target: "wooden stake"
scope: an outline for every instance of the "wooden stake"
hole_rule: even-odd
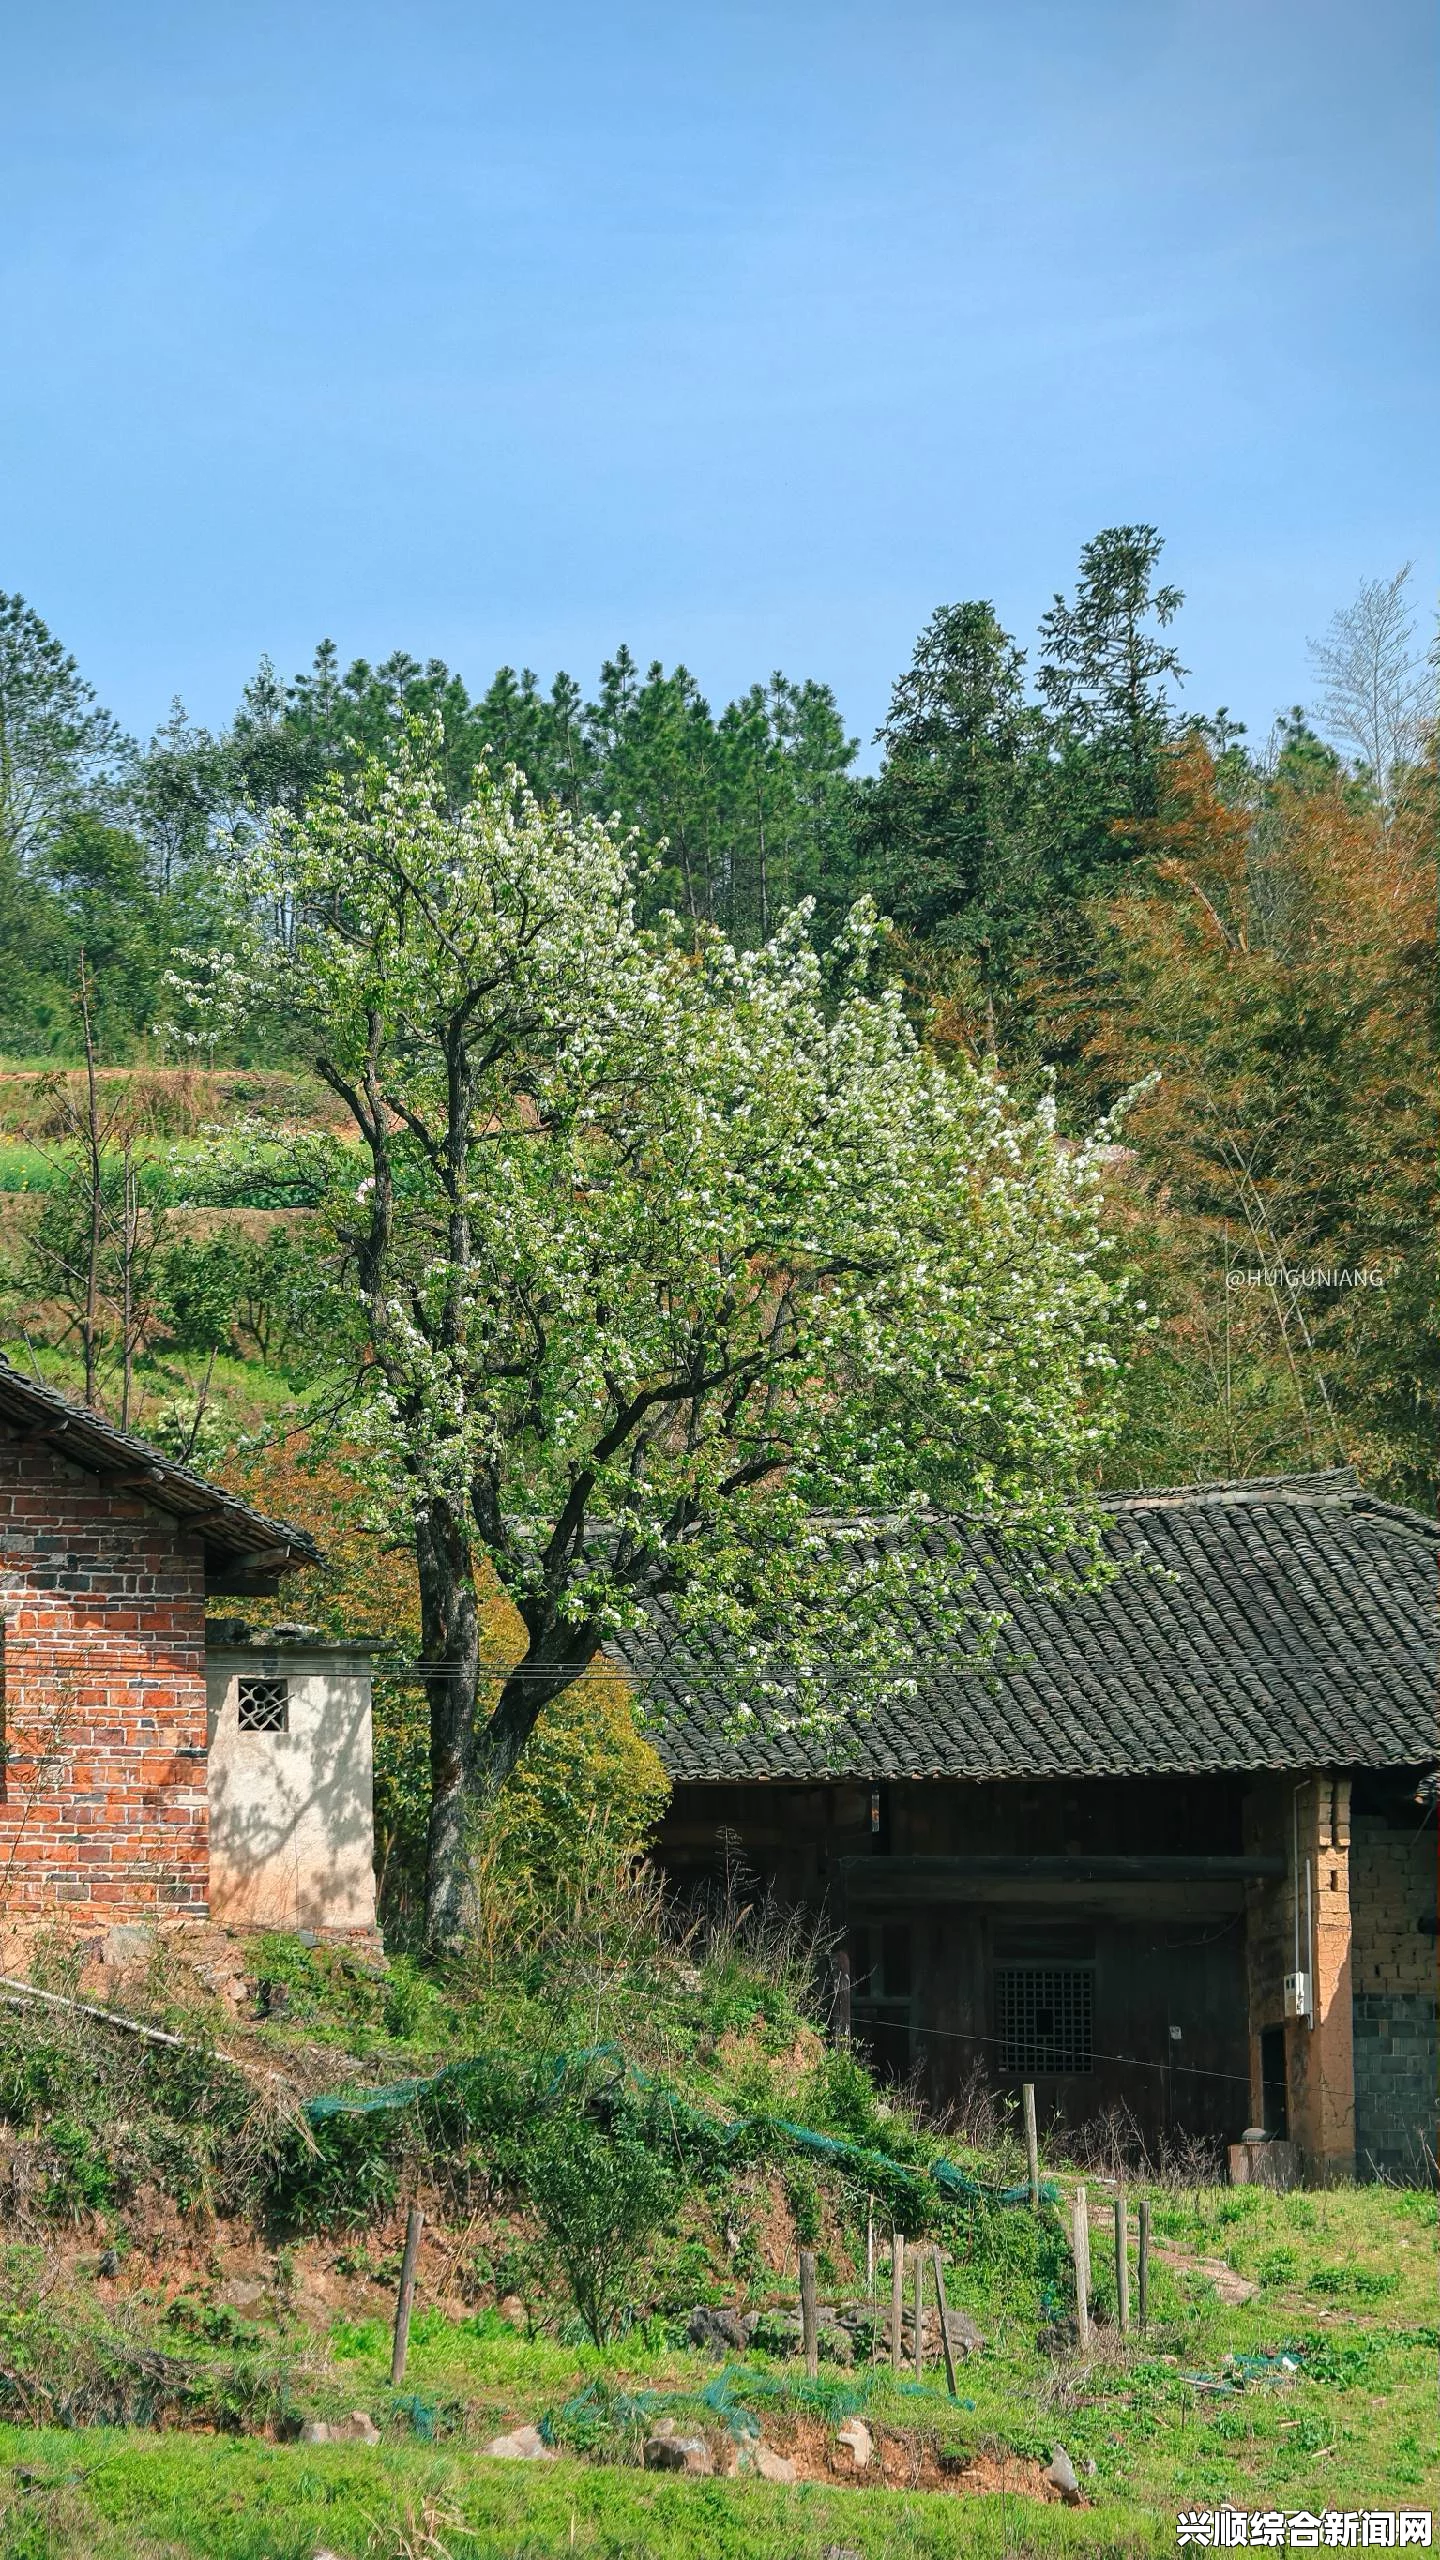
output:
[[[849,1952],[841,1951],[835,1956],[833,2026],[837,2042],[848,2042],[851,2036],[852,2022],[852,1978]]]
[[[903,2235],[896,2231],[892,2235],[891,2334],[891,2369],[897,2376],[902,2369],[903,2298],[905,2245]]]
[[[802,2247],[799,2252],[799,2264],[802,2335],[807,2375],[812,2379],[818,2376],[818,2333],[816,2267],[815,2251]]]
[[[1118,2321],[1122,2334],[1130,2332],[1130,2275],[1128,2249],[1128,2211],[1125,2190],[1122,2184],[1117,2190],[1114,2202],[1114,2216]]]
[[[866,2274],[867,2296],[873,2296],[875,2269],[875,2243],[873,2198],[867,2202],[866,2242]]]
[[[418,2204],[412,2204],[408,2214],[395,2318],[390,2380],[391,2388],[398,2388],[404,2379],[414,2294],[418,2252],[424,2217]]]
[[[1088,2351],[1090,2334],[1089,2312],[1090,2264],[1088,2201],[1086,2189],[1082,2186],[1076,2190],[1073,2219],[1073,2250],[1075,2273],[1077,2328],[1078,2345],[1082,2353]]]
[[[932,2251],[932,2261],[948,2392],[953,2399],[958,2397],[954,2357],[948,2329],[948,2310],[943,2273],[943,2264],[940,2251],[937,2245]]]
[[[1022,2087],[1022,2102],[1030,2203],[1031,2211],[1038,2211],[1040,2199],[1040,2184],[1035,2091],[1034,2084],[1024,2083]]]
[[[1138,2318],[1141,2331],[1147,2326],[1148,2313],[1150,2226],[1150,2205],[1148,2199],[1142,2198],[1138,2207]]]
[[[914,2370],[916,2382],[924,2382],[924,2253],[918,2246],[914,2254]]]

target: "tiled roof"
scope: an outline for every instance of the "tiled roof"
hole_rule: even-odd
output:
[[[920,1609],[896,1608],[896,1670],[914,1675],[915,1690],[815,1732],[778,1730],[762,1711],[737,1727],[722,1652],[678,1631],[659,1607],[648,1630],[616,1644],[654,1718],[654,1742],[675,1779],[725,1782],[849,1775],[866,1779],[975,1778],[1431,1765],[1440,1754],[1437,1714],[1437,1522],[1366,1496],[1347,1468],[1314,1475],[1136,1493],[1106,1499],[1105,1549],[1121,1570],[1103,1589],[1039,1598],[1006,1576],[990,1542],[960,1522],[934,1532],[961,1544],[976,1569],[975,1603],[1009,1613],[993,1657],[981,1666],[954,1649],[939,1659]]]
[[[203,1536],[207,1554],[221,1561],[238,1560],[270,1572],[321,1562],[320,1551],[307,1531],[271,1519],[130,1432],[19,1371],[0,1355],[0,1422],[45,1442],[63,1458],[113,1485],[120,1479],[128,1492],[181,1519]]]

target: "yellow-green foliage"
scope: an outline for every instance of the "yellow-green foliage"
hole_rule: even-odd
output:
[[[597,1667],[547,1708],[487,1821],[480,1851],[482,1866],[497,1881],[523,1879],[539,1900],[567,1905],[591,1890],[595,1881],[638,1856],[667,1799],[670,1784],[653,1745],[635,1727],[629,1690],[619,1675]]]

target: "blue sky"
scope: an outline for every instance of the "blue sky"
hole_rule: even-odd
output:
[[[0,13],[6,144],[0,171],[0,584],[30,596],[129,726],[148,731],[178,689],[199,718],[222,721],[263,650],[288,672],[328,633],[345,654],[438,653],[480,683],[502,659],[591,678],[616,643],[691,665],[716,701],[775,667],[832,681],[851,726],[868,738],[920,625],[937,602],[987,594],[1025,641],[1088,534],[1113,521],[1152,520],[1189,600],[1179,633],[1197,708],[1226,701],[1256,727],[1307,689],[1305,642],[1362,580],[1415,557],[1422,605],[1440,575],[1433,216],[1434,12],[1413,0],[684,0],[542,0],[523,12],[485,0],[200,0],[50,0]]]

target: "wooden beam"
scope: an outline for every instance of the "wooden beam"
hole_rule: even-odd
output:
[[[1191,1884],[1242,1883],[1259,1877],[1281,1877],[1287,1872],[1283,1854],[1113,1854],[888,1856],[846,1857],[838,1863],[851,1896],[861,1899],[903,1894],[906,1899],[953,1898],[969,1885],[1024,1883],[1095,1884]]]

